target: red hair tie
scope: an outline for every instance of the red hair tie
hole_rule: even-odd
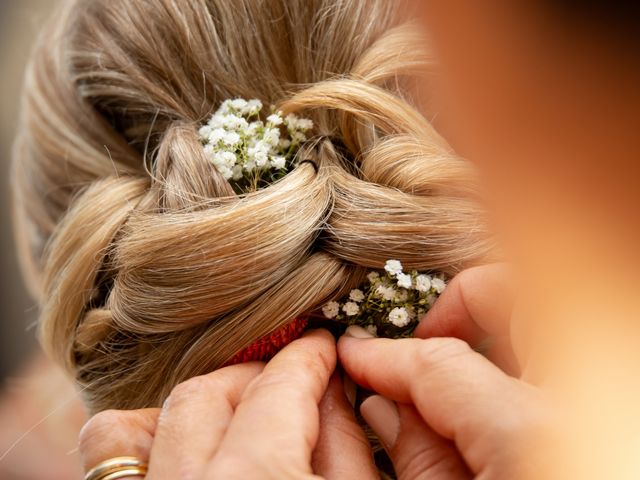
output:
[[[250,361],[268,361],[280,350],[293,341],[301,336],[308,323],[306,319],[302,319],[296,318],[296,319],[271,333],[259,339],[238,353],[223,366],[227,366]]]

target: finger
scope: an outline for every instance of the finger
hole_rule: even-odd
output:
[[[472,345],[479,343],[488,335],[498,336],[509,333],[509,322],[513,306],[513,287],[510,273],[506,264],[492,264],[465,270],[453,278],[441,295],[417,327],[414,335],[419,338],[440,337],[454,337],[459,338]]]
[[[414,404],[428,425],[440,435],[455,442],[468,464],[476,471],[494,454],[495,443],[489,442],[474,444],[478,439],[504,434],[519,425],[518,420],[520,412],[525,411],[530,399],[525,393],[525,387],[501,371],[487,359],[473,350],[462,340],[448,338],[418,339],[360,339],[344,335],[338,343],[338,352],[343,367],[355,382],[398,402]],[[367,333],[364,329],[351,329],[350,333],[363,336]]]
[[[247,385],[262,372],[265,364],[258,362],[250,362],[220,369],[209,374],[191,378],[175,387],[165,402],[159,417],[150,459],[150,466],[147,479],[184,478],[199,478],[216,451],[233,415],[234,411]]]
[[[339,373],[334,373],[331,378],[326,392],[319,405],[320,417],[320,431],[317,443],[312,458],[312,468],[315,473],[325,479],[330,480],[355,479],[378,479],[379,475],[374,461],[371,447],[366,436],[356,420],[352,407],[344,393],[341,379]]]
[[[419,338],[442,337],[451,337],[460,338],[471,345],[509,374],[515,375],[519,374],[519,366],[514,353],[510,336],[510,321],[513,309],[514,299],[512,277],[506,264],[493,264],[469,269],[462,272],[453,279],[431,309],[422,319],[413,335]]]
[[[364,418],[376,433],[389,454],[394,466],[398,478],[414,480],[424,479],[435,480],[462,480],[472,478],[461,457],[451,442],[438,435],[430,428],[424,422],[413,406],[395,403],[379,395],[373,395],[361,404],[361,412]]]
[[[148,462],[160,409],[152,408],[153,409],[129,410],[106,410],[95,415],[85,424],[80,433],[79,440],[79,449],[84,469],[88,471],[104,461],[115,457],[128,456],[134,456],[145,462]]]
[[[311,475],[310,464],[312,451],[317,441],[319,430],[319,417],[318,404],[326,390],[329,378],[336,365],[335,341],[327,330],[315,330],[306,334],[283,349],[268,363],[263,372],[246,390],[237,409],[226,436],[207,471],[212,478],[255,478],[255,472],[268,471],[274,479],[294,472],[301,478]]]

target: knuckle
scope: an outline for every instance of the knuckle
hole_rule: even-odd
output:
[[[95,445],[100,445],[104,442],[112,440],[114,432],[126,432],[132,425],[130,412],[118,410],[106,410],[98,413],[88,420],[81,430],[79,436],[79,447],[81,451],[85,452],[91,449]]]
[[[169,396],[169,403],[171,404],[189,401],[201,394],[207,387],[206,382],[203,377],[199,376],[197,377],[193,377],[175,386],[172,390]]]
[[[421,367],[430,369],[436,367],[441,367],[460,357],[475,354],[467,343],[462,340],[455,338],[431,338],[422,341],[421,347],[418,351],[416,360]]]
[[[228,383],[223,379],[225,377],[215,372],[211,374],[193,377],[175,386],[172,390],[168,397],[165,405],[165,409],[171,409],[171,410],[203,400],[211,399],[215,394],[217,398],[227,398],[230,389]]]
[[[298,389],[292,387],[292,382],[296,383],[294,377],[287,371],[282,371],[272,372],[274,371],[264,373],[248,385],[243,394],[243,401],[249,398],[259,397],[263,395],[268,395],[270,392],[277,391],[284,394],[285,390],[288,397],[289,393],[294,396],[298,393]]]

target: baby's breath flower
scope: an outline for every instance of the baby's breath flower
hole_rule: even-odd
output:
[[[405,289],[402,288],[398,290],[394,299],[397,302],[405,302],[407,301],[409,296],[409,292]]]
[[[282,124],[283,122],[283,118],[278,114],[272,114],[267,117],[267,122],[271,123],[274,126],[278,126]]]
[[[233,167],[232,172],[232,179],[236,181],[240,180],[243,176],[243,173],[242,166],[237,164]]]
[[[370,325],[366,325],[365,328],[371,335],[376,336],[377,336],[377,326],[372,324],[368,324]]]
[[[301,130],[305,131],[309,130],[313,128],[313,124],[312,120],[303,118],[299,118],[297,122],[297,128]]]
[[[388,316],[389,322],[398,327],[404,327],[409,324],[410,320],[409,315],[407,311],[404,307],[396,307],[390,311]]]
[[[376,336],[406,337],[410,335],[417,324],[417,320],[429,310],[445,287],[444,277],[436,277],[415,271],[404,273],[401,263],[396,260],[390,260],[385,263],[384,271],[372,271],[367,274],[367,280],[358,288],[352,289],[344,300],[323,306],[324,315],[350,325],[358,325],[365,328]]]
[[[327,303],[322,307],[322,311],[325,317],[331,319],[335,318],[338,315],[340,306],[338,302],[334,301],[331,301]]]
[[[290,140],[285,138],[281,138],[278,145],[280,148],[284,150],[289,148],[291,144],[291,142]]]
[[[385,300],[390,301],[395,299],[396,295],[396,290],[392,287],[385,285],[380,285],[376,288],[375,292],[376,294]]]
[[[348,316],[353,316],[358,314],[360,310],[360,308],[358,304],[352,301],[348,301],[350,302],[345,303],[342,309],[346,314]]]
[[[233,146],[237,145],[240,141],[241,139],[240,135],[236,132],[229,132],[224,135],[222,140],[225,144],[229,146]]]
[[[361,289],[352,289],[350,293],[349,297],[352,301],[356,302],[360,302],[365,299],[365,296]]]
[[[367,276],[368,281],[373,284],[374,283],[380,278],[380,274],[379,273],[375,271],[371,271]]]
[[[390,275],[395,276],[400,273],[402,273],[402,268],[403,270],[401,263],[397,260],[388,260],[385,265],[385,269]]]
[[[263,142],[271,146],[277,146],[279,142],[280,136],[280,131],[276,128],[268,128],[264,130],[263,138]]]
[[[406,288],[408,289],[412,287],[412,279],[410,275],[402,273],[398,273],[396,276],[398,286],[402,288]]]
[[[301,131],[296,131],[291,134],[291,135],[293,139],[296,143],[300,143],[306,141],[307,138],[305,134]]]
[[[198,130],[198,133],[201,139],[204,140],[208,139],[209,135],[212,131],[212,127],[208,124],[203,126]]]
[[[227,133],[225,129],[221,128],[216,128],[212,130],[211,130],[208,137],[208,141],[212,144],[216,144],[217,143],[225,137],[226,133]]]
[[[431,288],[431,279],[429,275],[421,274],[416,276],[416,290],[420,292],[428,292]]]
[[[261,100],[254,99],[247,101],[246,112],[247,114],[251,115],[255,115],[261,111],[263,104],[259,101]]]
[[[263,107],[262,103],[257,99],[247,100],[240,98],[224,100],[206,124],[199,128],[198,134],[203,144],[204,153],[224,178],[239,183],[232,186],[242,194],[246,188],[263,185],[266,181],[276,181],[284,175],[288,167],[293,165],[292,161],[296,152],[293,147],[306,140],[306,131],[313,127],[313,121],[291,114],[284,118],[282,112],[273,109],[264,122],[259,115]],[[249,181],[243,183],[243,177]]]
[[[248,103],[245,99],[238,98],[230,101],[229,100],[229,105],[234,109],[240,112],[243,112],[246,108]]]
[[[279,170],[285,168],[286,164],[286,158],[282,156],[273,156],[275,157],[271,157],[271,161],[270,162],[271,164],[274,168]]]
[[[438,293],[442,293],[446,286],[445,282],[441,278],[435,277],[431,280],[431,285],[434,290]]]

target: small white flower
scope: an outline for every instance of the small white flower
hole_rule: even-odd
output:
[[[406,302],[408,299],[408,295],[409,297],[407,290],[403,289],[399,289],[394,299],[397,302]]]
[[[376,289],[375,293],[379,296],[385,300],[390,301],[394,300],[396,295],[396,290],[392,287],[391,287],[384,285],[379,285]]]
[[[367,278],[371,284],[375,283],[380,277],[379,273],[375,271],[371,271],[367,276]]]
[[[199,135],[202,140],[207,140],[212,130],[211,126],[207,124],[208,125],[203,125],[198,131]]]
[[[398,327],[404,327],[410,323],[409,315],[406,309],[402,307],[396,307],[390,311],[388,318],[390,322],[394,325]]]
[[[227,133],[223,128],[216,128],[212,130],[211,130],[209,134],[208,139],[211,144],[215,144],[217,143],[224,138]]]
[[[349,297],[352,301],[357,302],[361,302],[365,297],[364,293],[359,289],[352,289],[350,293]]]
[[[215,156],[216,151],[215,151],[214,147],[210,144],[206,144],[203,148],[204,153],[207,158],[211,161],[213,161]]]
[[[440,278],[436,277],[432,279],[431,284],[432,288],[438,293],[442,293],[446,286],[446,283]]]
[[[262,108],[262,106],[263,106],[261,101],[256,99],[252,99],[247,102],[247,105],[245,113],[247,114],[254,115],[258,113]]]
[[[257,121],[253,121],[255,122],[251,122],[245,130],[245,133],[249,136],[255,136],[258,129],[262,127],[262,126],[261,122]]]
[[[224,143],[229,146],[234,146],[238,144],[240,142],[241,138],[239,134],[235,132],[229,132],[224,135],[223,140]]]
[[[354,302],[351,301],[346,303],[345,304],[342,308],[342,309],[346,314],[348,316],[353,316],[358,314],[360,309],[358,304]]]
[[[299,131],[296,131],[291,134],[292,138],[296,143],[300,143],[306,141],[307,137],[306,136],[303,132]]]
[[[216,166],[217,170],[221,173],[226,180],[230,180],[233,176],[233,172],[230,168],[225,165],[219,165],[221,166]]]
[[[268,128],[264,130],[263,138],[263,142],[271,146],[275,146],[278,145],[280,138],[280,131],[276,128]]]
[[[291,130],[293,130],[297,128],[297,124],[298,118],[295,114],[289,114],[284,118],[284,122],[287,127]]]
[[[249,124],[244,118],[231,114],[225,116],[222,120],[222,125],[226,128],[230,130],[242,130],[248,128]]]
[[[268,153],[269,149],[267,145],[262,142],[258,142],[255,147],[248,148],[248,154],[250,159],[255,163],[257,167],[263,167],[267,163],[268,159]]]
[[[376,336],[377,336],[377,326],[372,324],[365,326],[365,330],[367,330],[371,335]]]
[[[248,102],[245,100],[241,98],[237,98],[230,101],[230,105],[233,109],[237,110],[242,113],[244,113],[244,111],[247,107]]]
[[[283,122],[283,118],[278,114],[272,114],[267,117],[267,122],[271,123],[274,126],[278,126],[282,124]]]
[[[210,119],[208,123],[208,125],[212,127],[212,128],[216,128],[221,127],[223,123],[223,119],[225,118],[228,113],[223,113],[222,106],[221,109],[214,114]]]
[[[397,260],[388,260],[385,265],[384,269],[392,276],[394,276],[400,273],[402,273],[402,268],[403,270],[402,264]]]
[[[241,165],[236,164],[233,168],[232,171],[233,177],[232,175],[233,180],[237,181],[241,179],[243,176],[243,170]]]
[[[286,164],[286,158],[282,156],[273,156],[275,157],[271,157],[271,162],[272,167],[279,170],[285,168]]]
[[[219,166],[225,166],[230,169],[236,164],[236,157],[233,152],[225,151],[217,152],[214,157],[213,161],[214,165]]]
[[[420,291],[421,292],[428,292],[431,288],[431,279],[429,275],[421,274],[416,277],[416,290]]]
[[[284,149],[282,150],[288,149],[291,144],[291,142],[290,140],[285,138],[281,138],[278,145],[280,147],[278,148]]]
[[[253,160],[249,160],[245,162],[243,167],[245,171],[249,172],[253,171],[256,167],[256,165],[254,161]]]
[[[331,301],[327,303],[322,307],[322,311],[325,317],[331,319],[335,318],[338,315],[339,311],[339,303],[335,301]]]
[[[313,121],[309,119],[301,118],[299,118],[297,122],[297,128],[301,130],[309,130],[313,128]]]
[[[402,288],[404,288],[408,289],[412,288],[412,279],[410,275],[402,273],[398,273],[396,277],[398,286]]]

